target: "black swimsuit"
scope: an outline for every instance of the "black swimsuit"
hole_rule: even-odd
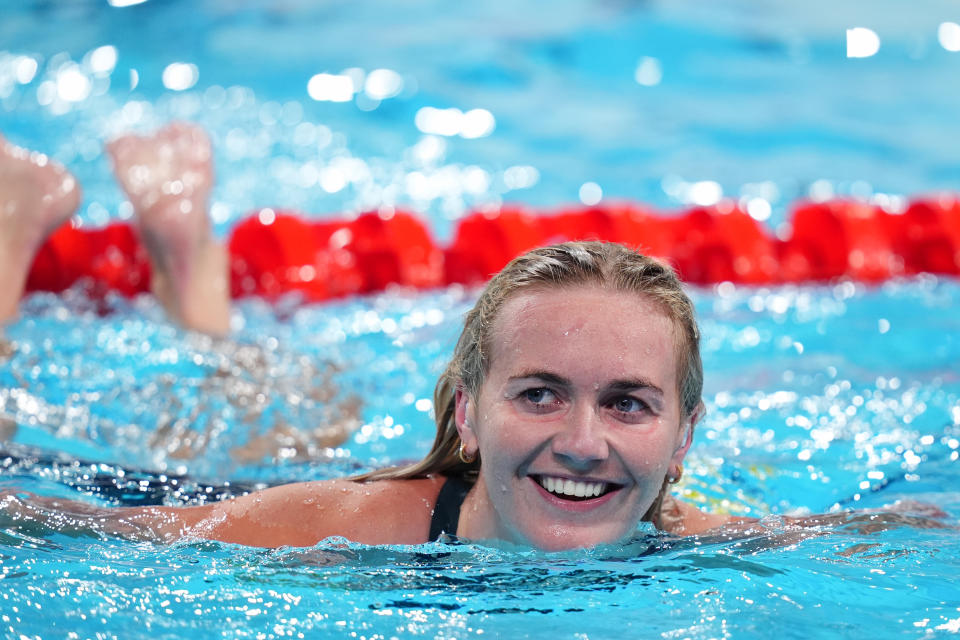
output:
[[[458,526],[461,506],[467,494],[473,486],[473,482],[457,477],[448,477],[439,492],[432,516],[429,537],[429,541],[437,541],[443,534],[456,535]]]

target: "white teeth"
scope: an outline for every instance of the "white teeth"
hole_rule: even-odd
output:
[[[608,484],[599,482],[585,482],[547,476],[540,476],[540,485],[549,492],[561,495],[580,497],[595,497],[601,495],[605,490]]]

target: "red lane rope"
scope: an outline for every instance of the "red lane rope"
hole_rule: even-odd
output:
[[[797,203],[790,216],[790,234],[782,240],[731,202],[687,210],[669,217],[637,204],[610,204],[545,213],[518,207],[469,214],[458,222],[451,245],[439,248],[422,220],[409,212],[365,213],[352,220],[306,220],[292,212],[263,210],[237,224],[228,240],[232,296],[258,296],[273,299],[295,290],[310,302],[379,291],[392,284],[424,289],[451,284],[482,284],[513,257],[537,246],[568,240],[595,239],[623,242],[671,262],[687,282],[698,284],[729,282],[755,285],[823,281],[846,278],[874,284],[892,277],[926,272],[960,276],[960,196],[914,199],[903,212],[892,213],[874,205],[854,200]],[[116,223],[99,230],[76,229],[68,223],[56,231],[39,250],[28,277],[27,290],[61,291],[86,278],[95,294],[112,290],[128,296],[149,290],[150,268],[146,252],[131,225]]]

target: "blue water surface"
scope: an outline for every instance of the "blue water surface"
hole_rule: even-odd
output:
[[[324,3],[198,2],[17,2],[0,0],[0,131],[14,142],[47,152],[70,167],[84,186],[83,225],[130,216],[101,151],[103,140],[126,130],[147,130],[172,119],[193,119],[208,129],[215,144],[218,178],[211,214],[221,235],[257,206],[291,207],[312,216],[341,215],[387,204],[419,211],[441,241],[469,209],[513,200],[548,209],[595,197],[628,198],[671,209],[725,195],[766,204],[750,210],[772,228],[779,228],[797,197],[845,194],[895,205],[913,194],[958,188],[960,58],[949,37],[957,8],[947,1],[857,3],[653,2]],[[768,288],[722,286],[692,290],[702,326],[707,408],[677,492],[704,508],[765,518],[770,531],[740,539],[671,539],[643,529],[630,544],[556,554],[465,543],[367,547],[333,539],[310,549],[258,550],[217,543],[147,544],[0,521],[0,634],[15,638],[555,637],[768,638],[942,637],[960,632],[958,452],[960,448],[960,286],[954,279],[925,276],[871,287],[849,282]],[[36,294],[26,299],[0,354],[0,431],[6,439],[0,486],[106,505],[153,499],[185,505],[291,480],[329,478],[421,457],[433,439],[431,392],[476,292],[457,288],[417,293],[401,290],[322,305],[239,303],[232,338],[220,342],[177,329],[151,298],[91,300],[80,286],[62,295]],[[315,100],[307,90],[312,78],[321,73],[352,78],[346,101]],[[881,45],[872,57],[847,58],[846,30],[870,27]],[[833,513],[834,520],[800,534],[781,524],[780,515]],[[428,108],[461,110],[456,132],[430,122]],[[871,520],[865,510],[912,500],[904,515]],[[352,431],[343,445],[330,446],[329,426]]]

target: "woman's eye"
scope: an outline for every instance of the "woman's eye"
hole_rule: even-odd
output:
[[[647,409],[648,405],[644,402],[638,399],[629,396],[625,396],[617,399],[612,403],[612,407],[617,411],[623,413],[635,413]]]
[[[555,403],[557,399],[555,394],[547,388],[535,388],[526,390],[522,393],[522,397],[527,401],[534,405],[543,406],[549,405]]]

